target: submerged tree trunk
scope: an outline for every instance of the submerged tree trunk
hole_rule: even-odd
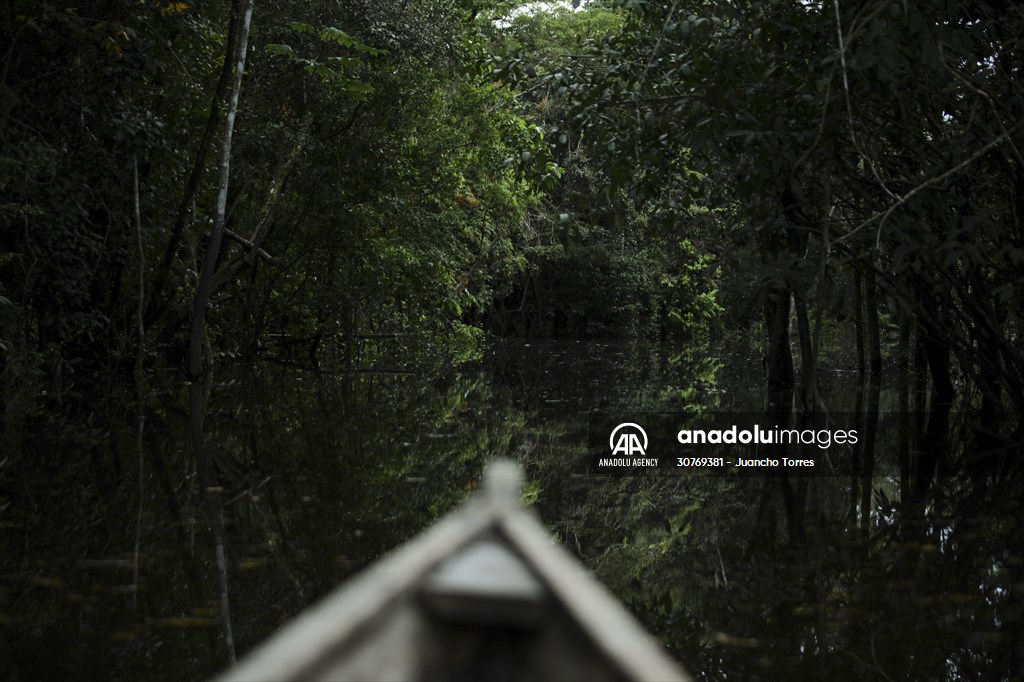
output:
[[[881,374],[882,366],[880,343],[879,316],[879,308],[877,292],[876,274],[874,270],[875,256],[873,251],[865,275],[865,301],[868,362],[871,374],[877,376]]]
[[[857,365],[859,373],[864,374],[866,367],[864,333],[864,321],[863,323],[864,309],[862,291],[862,275],[859,267],[854,267],[854,314],[856,343]]]
[[[851,447],[851,462],[849,492],[849,507],[847,515],[847,524],[850,529],[856,529],[858,521],[859,492],[861,464],[861,454],[864,443],[863,439],[858,439]],[[857,384],[854,407],[854,426],[858,434],[864,433],[864,383],[862,375]]]
[[[900,321],[898,355],[898,416],[899,424],[898,451],[900,478],[900,500],[905,503],[910,497],[911,474],[910,469],[911,436],[912,426],[910,417],[911,403],[910,337],[911,323],[910,314],[903,308],[900,313]]]
[[[875,468],[875,458],[879,416],[880,382],[879,377],[872,373],[867,380],[867,406],[864,416],[863,445],[861,451],[860,471],[861,479],[861,531],[866,536],[870,534],[871,511],[873,506],[873,480]]]
[[[229,659],[233,662],[235,658],[234,642],[230,616],[225,534],[220,497],[205,444],[203,428],[204,410],[203,381],[204,377],[203,342],[205,335],[205,317],[225,229],[228,188],[230,179],[231,145],[247,51],[247,43],[253,8],[253,0],[242,0],[238,16],[232,16],[232,23],[237,22],[234,54],[228,55],[234,65],[221,143],[218,190],[212,227],[194,302],[192,322],[189,335],[188,376],[190,383],[190,428],[199,476],[214,536],[222,626]]]
[[[782,289],[771,293],[765,303],[765,312],[767,335],[766,365],[768,389],[768,409],[772,410],[782,407],[789,408],[794,380],[794,372],[789,329],[791,310],[791,300],[788,290]]]
[[[927,424],[921,439],[921,446],[918,458],[914,494],[918,497],[923,496],[931,486],[939,464],[945,461],[949,444],[948,439],[949,417],[955,393],[951,372],[951,350],[943,329],[939,304],[925,293],[919,292],[922,305],[921,345],[931,380]]]
[[[939,339],[926,337],[924,345],[929,368],[932,378],[932,390],[927,425],[921,441],[921,450],[918,462],[916,493],[920,496],[924,494],[931,486],[939,464],[945,460],[948,447],[949,416],[954,395],[953,385],[950,376],[950,350]]]
[[[800,296],[795,296],[794,300],[797,316],[797,324],[801,357],[801,405],[804,412],[808,414],[814,413],[817,408],[816,373],[816,361],[814,344],[812,340],[807,302]]]

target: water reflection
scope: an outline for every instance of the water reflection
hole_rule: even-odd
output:
[[[486,459],[507,455],[525,463],[530,480],[525,493],[548,524],[691,670],[708,678],[1008,678],[1020,672],[1021,653],[1009,635],[1022,621],[1014,590],[1022,569],[1021,496],[1013,479],[938,485],[909,500],[907,429],[890,430],[862,445],[850,476],[781,481],[777,479],[598,479],[578,475],[573,461],[586,449],[587,412],[596,409],[759,409],[762,401],[758,359],[729,356],[691,362],[639,344],[549,342],[500,342],[476,365],[399,374],[329,374],[279,366],[221,367],[210,395],[206,429],[226,505],[232,617],[239,653],[257,644],[306,605],[458,504],[477,485]],[[187,450],[184,387],[169,372],[153,375],[147,425],[148,468],[138,584],[133,581],[135,527],[131,417],[122,405],[103,404],[103,425],[39,433],[39,458],[25,464],[17,486],[5,477],[4,542],[0,588],[0,676],[15,679],[200,679],[223,667],[211,542]],[[865,414],[864,431],[874,429],[871,415],[899,410],[900,390],[876,384],[862,388],[856,373],[824,373],[820,389],[833,410]],[[84,464],[57,466],[75,451]]]

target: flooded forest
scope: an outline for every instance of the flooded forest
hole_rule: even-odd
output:
[[[696,680],[1020,680],[1024,678],[1024,15],[1014,3],[940,0],[707,0],[371,0],[5,1],[0,18],[0,158],[0,680],[196,680],[217,674],[333,589],[473,496],[487,462],[508,457],[524,467],[523,503]],[[847,419],[861,435],[814,475],[596,475],[584,465],[595,442],[594,414],[634,415],[769,414],[776,424]]]

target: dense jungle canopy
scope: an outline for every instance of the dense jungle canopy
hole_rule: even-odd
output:
[[[527,4],[506,0],[5,1],[0,19],[0,468],[0,675],[16,679],[187,679],[211,674],[336,583],[420,529],[467,495],[486,457],[511,454],[528,464],[528,495],[550,525],[698,678],[1019,679],[1024,675],[1024,489],[1024,12],[1016,4],[969,0],[690,1],[600,0]],[[762,409],[794,419],[836,411],[854,412],[871,434],[886,413],[899,422],[891,439],[855,452],[852,475],[818,482],[599,481],[571,486],[566,456],[579,425],[509,397],[520,384],[548,408],[570,397],[577,413],[616,400],[651,409]],[[605,373],[608,397],[562,393],[545,365]],[[548,342],[621,344],[614,363]],[[730,370],[758,404],[722,401]],[[525,344],[525,356],[507,362],[490,350],[504,339]],[[846,403],[828,389],[837,370],[850,370]]]

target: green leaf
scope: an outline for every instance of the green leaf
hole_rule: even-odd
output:
[[[332,42],[346,48],[354,50],[358,52],[372,56],[379,56],[386,55],[387,51],[370,47],[337,28],[333,27],[325,27],[320,34],[320,39],[325,42]]]
[[[338,69],[353,68],[359,65],[360,61],[358,58],[352,57],[329,57],[326,61],[334,67]]]
[[[326,27],[321,32],[319,37],[322,41],[329,42],[333,42],[342,46],[351,48],[362,44],[344,32],[334,27]]]
[[[294,58],[297,56],[293,48],[285,44],[269,44],[265,46],[265,50],[269,53]]]

